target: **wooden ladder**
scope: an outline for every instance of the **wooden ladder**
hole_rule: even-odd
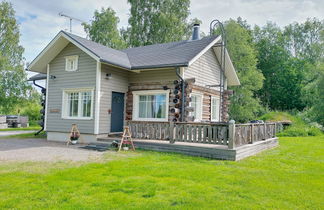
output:
[[[121,141],[119,147],[118,151],[120,151],[124,142],[128,142],[129,141],[132,147],[132,150],[135,151],[135,147],[133,143],[132,136],[131,138],[131,133],[129,129],[129,126],[124,126],[124,130],[123,132]]]

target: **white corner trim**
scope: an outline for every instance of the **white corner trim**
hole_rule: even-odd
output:
[[[95,105],[95,113],[94,130],[94,134],[99,134],[99,130],[100,106],[100,99],[101,77],[101,64],[98,60],[97,62],[96,75],[96,81],[95,98],[96,96]]]
[[[207,46],[198,54],[192,59],[189,61],[188,66],[190,66],[192,64],[200,57],[206,52],[214,45],[219,41],[221,40],[221,36],[219,36],[216,38]]]
[[[132,120],[141,121],[151,121],[162,122],[166,122],[168,121],[169,111],[169,96],[170,90],[143,90],[139,91],[132,91],[133,95],[133,107],[132,114],[133,112],[132,119]],[[137,117],[139,113],[139,95],[151,95],[154,94],[166,94],[166,117],[164,118],[139,118]]]
[[[48,92],[49,82],[49,78],[50,64],[47,64],[47,69],[46,84],[46,89],[45,104],[45,112],[44,127],[45,132],[47,128],[47,124],[48,108]]]

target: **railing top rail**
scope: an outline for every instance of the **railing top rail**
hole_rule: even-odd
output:
[[[175,125],[179,124],[179,125],[183,124],[200,125],[215,125],[228,126],[228,123],[222,122],[174,122]],[[134,123],[144,123],[142,124],[149,123],[155,123],[168,124],[171,122],[155,121],[141,121],[127,120],[127,122]]]
[[[277,123],[246,123],[242,124],[234,124],[237,126],[246,126],[257,125],[255,126],[261,125],[265,125],[263,124],[270,125],[274,125]]]

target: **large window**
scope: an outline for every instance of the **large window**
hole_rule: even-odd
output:
[[[194,117],[194,121],[201,121],[202,119],[202,94],[192,93],[191,95],[191,99],[190,106],[194,108],[194,111],[192,112],[190,112],[190,116],[192,116]]]
[[[154,121],[167,121],[168,119],[168,109],[169,91],[159,90],[154,90],[150,91],[134,91],[133,94],[133,120]]]
[[[63,93],[63,99],[62,116],[63,118],[74,119],[90,119],[92,118],[93,96],[93,90],[89,89],[84,89],[86,90],[65,90]]]
[[[211,99],[211,121],[215,121],[217,122],[219,121],[219,117],[220,103],[220,98],[215,96],[212,96]]]

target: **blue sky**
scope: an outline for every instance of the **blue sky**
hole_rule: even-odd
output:
[[[81,0],[75,1],[57,0],[53,1],[39,0],[9,0],[16,11],[16,16],[20,24],[21,38],[21,43],[25,49],[24,56],[27,62],[32,61],[38,54],[60,30],[67,30],[69,27],[69,21],[57,14],[62,12],[85,21],[90,21],[95,9],[99,9],[102,7],[112,7],[116,12],[120,19],[119,27],[126,26],[129,14],[129,5],[126,0]],[[283,26],[295,21],[305,21],[307,17],[316,17],[320,19],[324,19],[324,0],[221,0],[191,0],[191,13],[190,18],[197,17],[203,21],[202,30],[208,33],[208,29],[210,21],[216,18],[222,21],[231,18],[236,18],[240,16],[251,24],[263,25],[268,21],[276,22],[278,25]],[[74,21],[73,26],[73,33],[77,34],[81,36],[86,36],[80,23]]]

